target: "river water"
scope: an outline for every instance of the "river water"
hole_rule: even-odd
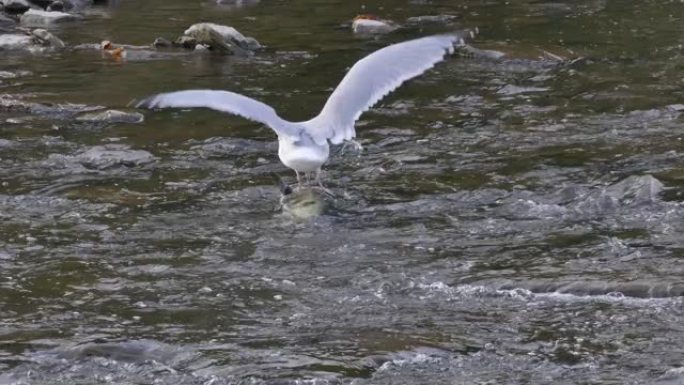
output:
[[[69,46],[53,53],[0,52],[0,96],[32,103],[32,107],[0,107],[0,384],[684,384],[684,169],[682,164],[684,93],[684,4],[679,1],[383,1],[372,4],[342,1],[266,1],[242,7],[217,6],[213,1],[125,0],[88,9],[84,19],[49,29]],[[279,163],[274,133],[261,125],[207,110],[146,111],[143,123],[97,123],[74,120],[74,114],[97,105],[132,112],[126,105],[134,98],[183,88],[219,88],[240,92],[272,104],[285,119],[304,120],[316,114],[349,65],[373,50],[407,38],[477,26],[480,31],[472,46],[506,53],[500,60],[484,55],[456,55],[391,95],[356,123],[362,151],[337,152],[325,167],[324,180],[337,198],[325,197],[316,214],[302,219],[280,204],[281,195],[272,174],[294,183],[294,174]],[[176,52],[131,55],[124,61],[74,46],[106,40],[142,46],[161,36],[171,39],[199,20],[231,25],[266,46],[252,57]],[[402,23],[411,16],[448,14],[459,16],[451,25],[421,25],[374,37],[354,36],[347,23],[365,11]]]

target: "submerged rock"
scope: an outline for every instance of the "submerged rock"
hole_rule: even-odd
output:
[[[407,18],[406,23],[412,26],[421,26],[433,24],[441,25],[445,25],[453,23],[458,17],[454,15],[440,14],[442,15],[427,15],[412,17]]]
[[[116,110],[105,110],[107,111],[92,112],[83,114],[76,117],[76,121],[87,122],[121,123],[139,123],[143,121],[144,117],[141,113],[135,112],[127,112]]]
[[[58,0],[53,2],[45,9],[48,11],[64,11],[65,7],[64,3],[62,1]]]
[[[649,203],[658,200],[658,195],[664,190],[664,185],[657,179],[651,175],[633,175],[621,181],[606,188],[606,193],[611,196],[620,200],[626,203]]]
[[[93,169],[104,169],[114,167],[123,166],[130,167],[146,165],[155,161],[155,157],[149,152],[142,150],[133,150],[124,145],[110,144],[102,146],[95,146],[79,154],[75,155],[75,159],[85,167]]]
[[[227,26],[211,23],[198,23],[193,25],[184,32],[184,35],[177,40],[177,44],[187,47],[191,46],[193,49],[199,44],[208,46],[213,50],[228,52],[233,53],[256,50],[262,47],[255,38],[244,36],[234,28]]]
[[[280,201],[283,213],[295,219],[306,219],[318,216],[325,212],[327,205],[326,197],[322,191],[316,188],[299,188],[292,190],[288,185],[285,189],[281,186],[282,195]]]
[[[72,14],[55,11],[48,11],[34,10],[32,9],[23,14],[20,19],[20,23],[25,26],[47,26],[58,23],[78,20],[77,16]]]
[[[70,12],[79,11],[85,8],[92,6],[95,2],[92,0],[63,0],[65,10]]]

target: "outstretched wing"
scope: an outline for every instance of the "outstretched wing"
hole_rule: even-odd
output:
[[[370,108],[382,98],[406,81],[423,73],[445,58],[446,54],[452,53],[455,45],[463,45],[463,38],[455,33],[421,38],[391,45],[376,51],[355,63],[331,95],[319,115],[306,123],[307,131],[317,143],[321,143],[328,139],[333,143],[338,144],[355,136],[354,123],[362,113]]]
[[[291,123],[280,118],[272,107],[268,105],[243,95],[227,91],[215,90],[187,90],[154,95],[135,103],[135,107],[150,108],[180,108],[203,107],[241,116],[250,120],[260,122],[270,127],[279,135],[298,137],[300,129]]]

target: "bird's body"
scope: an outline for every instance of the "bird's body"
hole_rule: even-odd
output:
[[[321,167],[327,160],[329,155],[329,143],[338,144],[355,137],[354,123],[361,114],[405,81],[421,74],[444,59],[445,55],[453,52],[454,46],[464,44],[460,34],[448,34],[421,38],[387,46],[363,58],[354,64],[328,99],[321,112],[311,120],[300,122],[291,122],[281,119],[272,107],[251,98],[229,91],[207,90],[190,90],[159,94],[147,98],[136,104],[137,107],[157,108],[176,107],[204,107],[238,115],[265,124],[274,130],[278,137],[279,145],[278,155],[282,163],[296,172],[300,183],[300,172],[308,173],[315,172],[317,181]]]

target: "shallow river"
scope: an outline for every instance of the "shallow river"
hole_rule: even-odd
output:
[[[65,50],[44,53],[0,52],[0,96],[32,103],[30,107],[0,106],[0,384],[684,384],[684,119],[684,4],[680,1],[382,1],[364,6],[348,1],[268,1],[243,7],[216,6],[213,1],[123,0],[87,9],[84,19],[49,29],[68,44]],[[504,52],[504,58],[458,54],[400,89],[362,117],[356,128],[364,151],[337,151],[325,167],[324,180],[337,197],[314,198],[320,214],[298,219],[296,200],[281,208],[281,195],[272,173],[293,184],[295,175],[278,161],[274,133],[261,125],[206,110],[143,111],[145,122],[104,124],[77,120],[74,115],[97,105],[132,112],[126,105],[134,98],[183,88],[220,88],[240,92],[272,104],[286,119],[303,120],[315,115],[351,63],[378,48],[407,38],[477,26],[480,31],[472,47]],[[251,57],[177,51],[129,56],[124,62],[76,45],[103,41],[145,46],[161,35],[171,40],[199,20],[231,25],[266,46]],[[451,25],[421,25],[374,37],[355,36],[347,25],[354,16],[367,11],[403,23],[411,16],[448,14],[459,16]]]

